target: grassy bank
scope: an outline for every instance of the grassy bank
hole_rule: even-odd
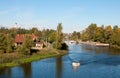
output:
[[[4,57],[0,57],[2,58],[0,59],[4,61],[1,61],[0,65],[0,68],[6,67],[10,67],[20,65],[21,64],[30,62],[42,59],[47,58],[60,56],[64,55],[68,53],[67,51],[58,50],[52,49],[50,50],[44,49],[40,51],[36,53],[35,53],[32,55],[23,55],[18,53],[14,54],[9,54],[11,53],[7,54],[3,54],[3,56]],[[4,56],[8,56],[6,57],[5,58]]]

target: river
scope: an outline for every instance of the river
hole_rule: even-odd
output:
[[[96,47],[92,46],[82,45],[78,44],[80,45],[69,45],[69,50],[68,55],[62,56],[63,57],[49,58],[24,64],[19,66],[8,68],[6,68],[0,69],[0,78],[120,78],[120,54],[119,50],[112,49],[107,47]],[[78,67],[73,67],[72,64],[74,62],[79,62],[80,64],[80,66]]]

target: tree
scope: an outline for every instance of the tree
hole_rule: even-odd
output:
[[[31,33],[37,36],[38,36],[39,32],[40,31],[36,28],[34,26],[31,30]]]
[[[52,43],[56,41],[56,31],[55,30],[51,30],[49,31],[48,40],[51,44]]]
[[[95,40],[94,38],[95,41],[102,42],[103,39],[102,38],[104,37],[103,32],[104,34],[103,30],[104,31],[102,27],[97,27],[95,33]]]
[[[9,28],[9,33],[11,34],[12,38],[16,38],[15,37],[18,31],[19,30],[15,28],[11,28],[10,30]]]
[[[118,28],[114,28],[112,34],[110,38],[111,42],[111,44],[120,46],[120,28],[116,27]]]
[[[74,31],[71,36],[72,41],[73,40],[76,40],[77,42],[78,38],[77,33],[78,32]]]
[[[78,32],[74,31],[71,36],[71,39],[76,41],[80,39],[80,32]]]
[[[59,23],[57,27],[57,37],[59,42],[62,42],[63,35],[62,32],[63,27],[62,29],[62,23]]]
[[[46,30],[44,28],[41,33],[41,37],[42,35],[41,40],[46,41]]]
[[[57,27],[56,36],[56,40],[53,45],[54,48],[62,50],[67,50],[68,49],[68,45],[67,47],[66,43],[63,43],[63,35],[62,31],[63,27],[62,29],[62,23],[59,23]]]
[[[61,48],[59,49],[64,50],[68,50],[68,47],[66,43],[62,43],[61,46]]]
[[[22,45],[19,49],[19,51],[23,53],[24,54],[30,54],[30,50],[31,48],[34,44],[34,43],[31,37],[27,35],[26,34],[25,39]]]
[[[17,34],[29,34],[30,32],[31,31],[23,28],[18,28],[17,30]]]
[[[85,30],[86,31],[82,31],[81,38],[82,41],[88,41],[89,39],[89,35],[87,31]]]
[[[0,52],[4,53],[3,52],[5,53],[6,52],[6,48],[7,44],[6,35],[2,33],[0,33]]]
[[[116,24],[114,27],[113,25],[113,30],[115,30],[119,28]]]
[[[94,41],[95,37],[95,32],[97,25],[98,24],[90,24],[86,30],[89,36],[89,40],[90,40]]]
[[[59,23],[57,27],[56,40],[56,48],[59,49],[61,48],[62,39],[63,37],[62,31],[63,27],[62,29],[62,23]]]
[[[8,52],[12,52],[13,43],[12,36],[9,34],[7,34],[7,40],[6,38],[7,42],[6,52],[10,53]]]
[[[1,33],[7,34],[8,33],[8,29],[4,27],[1,27],[0,30]]]
[[[105,42],[107,43],[110,42],[110,38],[112,34],[112,27],[110,25],[106,27],[105,30],[104,34],[105,38]]]

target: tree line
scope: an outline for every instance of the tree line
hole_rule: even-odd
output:
[[[63,30],[62,23],[58,23],[57,29],[56,30],[52,29],[47,29],[39,30],[38,28],[34,27],[32,29],[16,28],[9,28],[1,27],[0,30],[0,52],[4,53],[9,52],[7,53],[18,51],[25,53],[30,52],[30,47],[34,46],[33,45],[33,41],[28,37],[30,36],[26,36],[24,41],[22,45],[23,46],[17,47],[16,48],[14,44],[15,36],[18,34],[33,34],[38,37],[36,41],[36,42],[40,42],[47,43],[45,42],[52,44],[53,46],[53,48],[60,49],[66,49],[68,48],[66,44],[64,43],[63,42],[63,35],[62,28]],[[62,47],[65,46],[65,48]]]
[[[98,24],[91,24],[87,27],[89,28],[87,28],[83,31],[81,35],[81,39],[84,41],[91,41],[89,40],[97,42],[107,43],[120,46],[120,37],[119,39],[120,35],[120,28],[116,25],[117,26],[113,26],[113,29],[111,25],[109,25],[105,27],[103,25],[99,27],[99,26],[96,25]]]
[[[86,29],[81,32],[77,32],[75,31],[69,35],[69,39],[74,40],[90,41],[96,42],[107,43],[112,44],[110,45],[115,45],[120,46],[120,29],[118,25],[113,26],[109,25],[107,26],[101,25],[103,26],[97,26],[97,24],[90,24]]]

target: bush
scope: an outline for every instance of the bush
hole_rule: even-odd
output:
[[[64,50],[68,50],[68,45],[66,43],[62,43],[61,46],[61,48],[59,49]]]
[[[54,43],[53,46],[53,48],[60,50],[68,50],[68,45],[65,43],[58,43],[60,44]]]

